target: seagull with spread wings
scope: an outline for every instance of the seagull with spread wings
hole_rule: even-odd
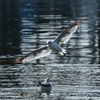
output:
[[[21,63],[25,63],[32,62],[34,60],[38,59],[42,57],[48,56],[51,52],[52,51],[54,51],[61,55],[63,55],[67,52],[66,51],[65,49],[61,47],[61,44],[63,44],[67,42],[68,42],[72,35],[77,29],[81,21],[82,20],[78,19],[73,23],[69,26],[69,27],[64,29],[58,36],[59,37],[56,37],[53,41],[49,41],[46,46],[39,48],[27,54],[26,55],[19,58],[14,59],[13,63],[15,64],[19,63],[23,62]]]

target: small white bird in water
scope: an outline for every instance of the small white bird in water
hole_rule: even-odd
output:
[[[41,87],[40,95],[41,93],[45,93],[50,94],[50,93],[52,89],[52,87],[50,83],[50,79],[48,78],[46,78],[44,82],[44,83],[39,82],[39,84]]]
[[[59,36],[52,41],[49,41],[46,46],[40,48],[33,51],[26,55],[19,58],[14,59],[13,62],[14,64],[21,63],[21,62],[24,63],[32,62],[34,60],[38,59],[42,57],[48,56],[51,52],[52,50],[56,52],[61,55],[63,55],[67,52],[66,51],[65,49],[61,47],[61,44],[63,44],[67,42],[68,42],[72,35],[77,29],[81,21],[82,20],[78,19],[73,23],[72,23],[69,27],[64,29]]]

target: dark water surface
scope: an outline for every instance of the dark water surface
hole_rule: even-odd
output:
[[[100,100],[100,66],[99,64],[100,56],[100,2],[99,0],[0,0],[0,65],[0,80],[0,100],[39,100]],[[82,22],[76,33],[74,33],[72,37],[68,43],[62,46],[69,51],[66,56],[60,57],[54,52],[49,56],[38,60],[33,62],[33,64],[26,64],[8,65],[7,63],[9,59],[24,55],[37,48],[45,45],[47,40],[52,40],[59,35],[61,31],[73,22],[76,18],[81,18]],[[38,81],[43,81],[46,77],[50,77],[53,89],[50,95],[42,94],[40,98],[39,93],[40,88],[38,85]]]
[[[99,4],[100,4],[99,0],[76,0],[76,2],[73,0],[62,0],[64,1],[56,0],[49,0],[45,1],[37,0],[13,0],[15,1],[8,0],[6,3],[5,0],[1,0],[0,3],[1,4],[0,17],[1,22],[0,27],[0,58],[13,57],[17,56],[19,54],[26,54],[33,50],[46,44],[46,41],[52,40],[57,36],[58,36],[63,29],[72,23],[75,19],[80,18],[82,19],[82,22],[78,30],[72,37],[68,43],[64,45],[64,48],[69,50],[67,51],[69,51],[66,57],[62,57],[61,59],[58,59],[58,55],[54,53],[48,57],[44,59],[48,61],[48,64],[51,59],[53,61],[55,58],[54,64],[55,62],[62,63],[60,62],[67,63],[72,63],[77,64],[82,63],[91,64],[95,63],[95,64],[99,63],[100,44],[99,40],[100,36],[99,31],[99,9],[100,11]],[[41,63],[45,63],[41,58],[40,60]]]

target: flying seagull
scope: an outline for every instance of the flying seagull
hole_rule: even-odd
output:
[[[66,51],[65,49],[61,47],[61,44],[66,44],[64,43],[68,42],[72,35],[77,29],[81,21],[81,19],[78,19],[68,27],[63,30],[53,41],[49,41],[46,46],[39,48],[27,54],[26,55],[19,58],[14,59],[13,62],[14,64],[21,63],[25,63],[32,62],[34,60],[38,59],[42,57],[48,56],[51,52],[52,51],[54,51],[61,55],[63,55],[67,52]]]
[[[44,83],[39,82],[39,84],[41,88],[40,94],[43,93],[45,93],[50,94],[50,93],[52,89],[52,87],[50,83],[50,79],[48,78],[46,78],[44,82]]]

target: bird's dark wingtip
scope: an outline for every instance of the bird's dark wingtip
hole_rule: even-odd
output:
[[[20,59],[21,61],[21,58],[15,58],[17,59],[13,59],[9,62],[11,62],[11,65],[15,65],[21,63]]]
[[[80,24],[82,20],[81,18],[78,18],[75,23],[78,24]]]
[[[39,82],[39,85],[41,85],[41,82]]]

